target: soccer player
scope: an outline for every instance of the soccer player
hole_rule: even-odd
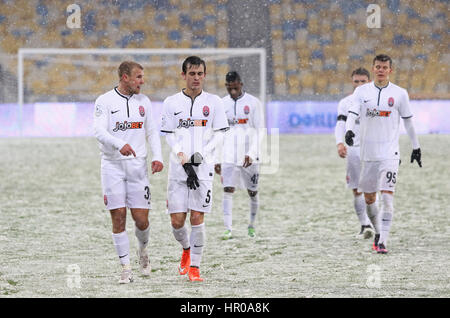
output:
[[[255,229],[254,224],[259,205],[258,185],[259,173],[259,143],[260,129],[264,127],[261,103],[257,98],[243,90],[243,84],[239,74],[235,70],[226,74],[225,83],[228,95],[223,98],[226,113],[230,129],[225,135],[224,142],[222,164],[216,164],[215,168],[215,172],[222,175],[222,183],[224,188],[223,201],[223,207],[225,232],[222,238],[225,240],[232,238],[232,218],[233,196],[236,186],[245,187],[249,195],[250,219],[248,227],[248,235],[255,238]]]
[[[359,121],[356,122],[354,131],[355,135],[354,145],[347,148],[344,143],[345,131],[345,123],[347,119],[347,115],[352,95],[349,95],[338,102],[338,112],[337,121],[335,129],[335,135],[338,155],[342,158],[347,158],[346,175],[347,187],[352,189],[354,197],[353,203],[355,211],[361,226],[360,235],[367,239],[373,236],[373,229],[366,212],[366,206],[364,198],[361,192],[358,192],[358,184],[360,173],[360,158],[359,135]],[[364,68],[357,68],[351,73],[352,85],[354,89],[370,81],[370,72]]]
[[[139,243],[138,253],[141,272],[145,277],[151,273],[147,248],[149,239],[149,225],[148,216],[151,205],[150,185],[148,180],[147,157],[147,140],[150,144],[153,156],[151,168],[153,173],[160,172],[163,168],[160,139],[158,130],[152,119],[152,105],[148,97],[139,92],[144,82],[144,73],[143,68],[140,64],[130,61],[123,61],[118,68],[119,82],[118,86],[102,95],[95,100],[94,125],[94,134],[99,143],[101,151],[101,179],[105,204],[110,213],[112,221],[112,238],[122,269],[119,284],[131,283],[133,279],[129,254],[129,239],[126,230],[126,215],[128,206],[135,223],[135,234]]]
[[[199,269],[206,239],[204,219],[204,214],[211,212],[215,155],[216,149],[223,141],[223,132],[229,129],[222,101],[219,96],[205,92],[203,88],[206,72],[206,65],[203,59],[196,56],[190,56],[183,62],[181,75],[186,84],[185,88],[180,92],[165,99],[163,105],[161,131],[166,134],[166,140],[171,149],[169,166],[167,211],[170,215],[174,238],[181,244],[183,250],[179,268],[179,274],[184,276],[187,272],[190,281],[203,281]],[[191,231],[189,235],[185,223],[189,211],[190,217]]]
[[[374,82],[363,85],[355,89],[347,117],[345,141],[350,146],[354,145],[354,131],[357,118],[360,118],[360,138],[362,166],[359,187],[364,193],[368,215],[371,220],[376,232],[373,247],[378,253],[387,254],[387,242],[394,212],[393,197],[397,180],[400,157],[399,146],[399,136],[400,116],[403,120],[404,126],[412,144],[411,164],[415,159],[419,166],[422,167],[420,145],[412,121],[412,114],[410,109],[409,98],[407,91],[389,81],[389,76],[392,72],[392,60],[388,55],[380,54],[373,59]],[[380,224],[376,193],[381,190],[381,224]]]

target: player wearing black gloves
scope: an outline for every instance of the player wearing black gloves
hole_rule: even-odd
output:
[[[206,235],[204,219],[204,214],[212,212],[212,204],[214,169],[216,146],[221,144],[224,132],[229,128],[222,100],[219,96],[204,91],[203,86],[206,73],[206,62],[197,56],[188,56],[182,64],[182,77],[185,82],[185,88],[179,92],[166,98],[163,103],[161,122],[161,132],[165,133],[166,140],[171,150],[169,165],[167,200],[167,212],[170,216],[172,231],[176,240],[182,246],[182,254],[178,270],[180,275],[188,274],[190,281],[202,281],[203,279],[200,275],[200,266],[205,244]],[[191,229],[190,234],[186,221],[187,217]]]
[[[191,189],[195,190],[200,186],[198,177],[193,167],[194,166],[198,167],[202,162],[203,158],[200,153],[196,152],[191,156],[190,161],[185,163],[183,167],[185,171],[188,176],[187,181],[187,186]]]
[[[415,159],[420,167],[422,167],[421,156],[421,152],[420,148],[416,149],[413,149],[411,156],[411,162],[412,164]]]
[[[404,89],[390,82],[388,77],[392,72],[392,60],[388,55],[381,54],[374,57],[373,64],[374,81],[357,87],[352,95],[346,123],[346,129],[345,140],[348,145],[353,145],[354,129],[357,119],[359,119],[361,133],[360,138],[362,168],[358,186],[364,193],[367,209],[367,213],[375,228],[376,233],[373,248],[377,253],[384,254],[388,253],[387,244],[394,212],[394,198],[395,188],[399,177],[398,172],[400,161],[400,149],[399,145],[400,127],[400,119],[403,119],[404,126],[412,145],[411,164],[415,159],[419,166],[422,167],[420,145],[412,121],[413,115],[410,108],[408,92]],[[381,203],[377,204],[377,192],[381,192]]]

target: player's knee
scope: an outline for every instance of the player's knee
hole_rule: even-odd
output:
[[[125,231],[126,225],[126,209],[124,208],[119,208],[110,211],[111,215],[113,233],[120,233],[124,231]]]
[[[354,196],[359,196],[363,193],[357,191],[357,189],[353,189],[353,192]]]
[[[149,223],[148,219],[145,219],[141,220],[136,220],[135,223],[136,226],[139,230],[143,231],[147,229],[149,225]]]
[[[191,225],[199,225],[203,223],[204,221],[204,213],[193,211],[191,211],[190,220]]]
[[[258,192],[257,191],[253,191],[248,189],[248,193],[251,198],[257,197],[256,196]]]
[[[176,220],[172,219],[171,222],[172,227],[176,229],[179,229],[183,227],[184,225],[184,221],[179,220],[175,219]]]
[[[234,193],[235,189],[234,187],[224,187],[224,192],[230,193]]]
[[[371,205],[371,204],[375,203],[376,199],[376,193],[372,194],[369,194],[365,193],[364,198],[365,196],[365,201],[367,205]]]
[[[185,222],[186,214],[184,213],[173,213],[175,214],[171,214],[171,224],[173,228],[178,229],[182,228],[184,226]]]

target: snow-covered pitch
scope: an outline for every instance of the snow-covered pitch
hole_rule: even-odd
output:
[[[389,255],[378,255],[371,250],[371,241],[356,237],[360,227],[353,208],[351,191],[345,188],[345,162],[337,156],[333,135],[282,135],[280,139],[280,168],[277,174],[260,176],[260,211],[256,222],[257,238],[247,237],[248,207],[247,194],[241,190],[234,195],[234,239],[222,241],[223,226],[221,202],[222,194],[219,178],[215,178],[212,214],[206,216],[207,239],[201,270],[205,282],[197,284],[176,273],[182,249],[172,235],[169,218],[165,213],[167,177],[167,146],[164,172],[151,177],[152,210],[150,214],[151,231],[149,248],[152,273],[147,279],[138,274],[137,258],[133,253],[132,262],[135,272],[135,283],[118,286],[120,267],[111,239],[111,222],[109,212],[105,210],[100,182],[100,157],[96,141],[92,138],[50,139],[0,139],[2,151],[0,170],[1,185],[0,194],[0,297],[279,297],[448,297],[450,292],[450,224],[449,220],[450,192],[449,171],[450,135],[419,135],[423,157],[423,168],[409,163],[410,145],[406,136],[401,137],[402,163],[400,167],[395,199],[395,209],[389,244]],[[128,214],[127,225],[132,251],[137,246],[132,219]]]

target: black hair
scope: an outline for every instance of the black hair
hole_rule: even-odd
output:
[[[227,83],[234,82],[241,82],[241,78],[239,74],[235,71],[231,71],[227,73],[225,77]]]
[[[367,77],[370,81],[370,74],[368,70],[362,67],[360,67],[354,70],[353,71],[351,75],[352,78],[355,75],[360,75],[367,76]]]
[[[197,56],[188,56],[184,61],[182,65],[182,71],[185,75],[187,73],[188,65],[194,65],[198,66],[203,65],[204,67],[204,73],[206,73],[206,64],[204,60]]]
[[[384,62],[389,61],[389,66],[392,67],[392,60],[388,55],[384,54],[380,54],[376,56],[375,57],[373,60],[373,66],[375,63],[375,61],[379,61]]]

